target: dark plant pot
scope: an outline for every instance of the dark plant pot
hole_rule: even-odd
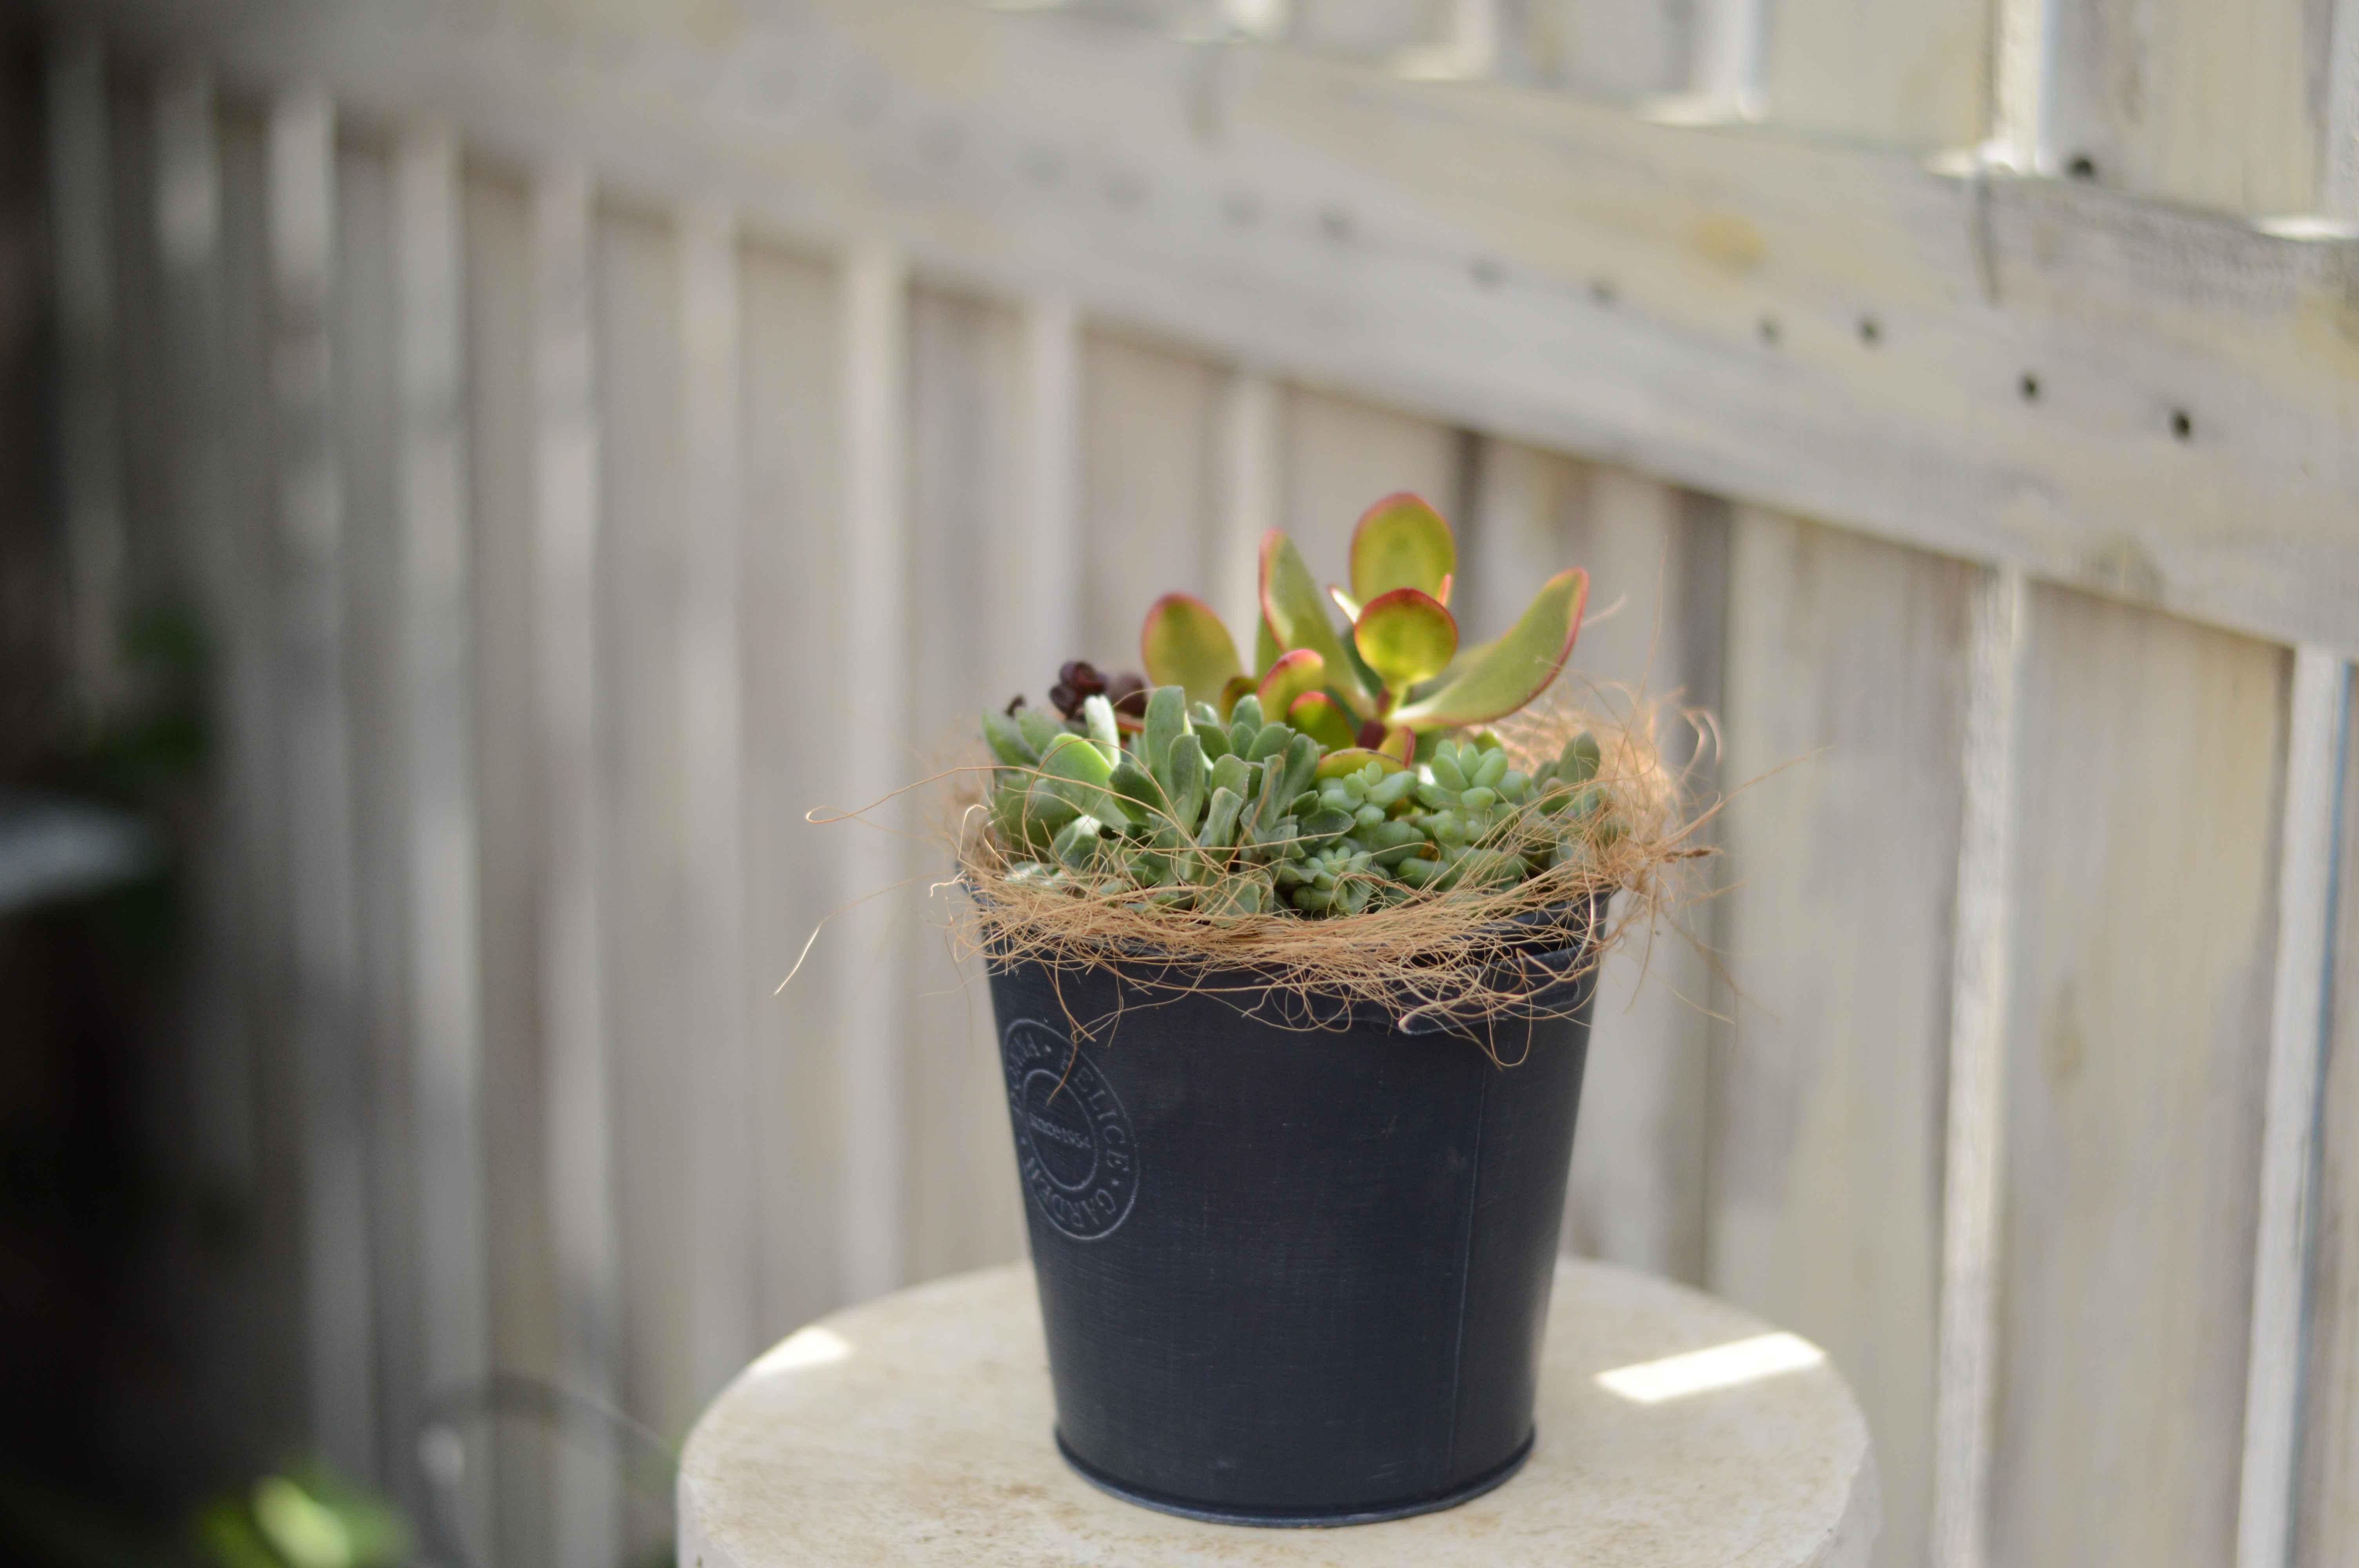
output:
[[[1313,1029],[1283,1027],[1247,974],[1212,976],[1194,993],[1155,984],[1153,965],[1057,971],[1025,963],[993,967],[991,981],[1056,1400],[1060,1451],[1088,1480],[1152,1509],[1216,1520],[1274,1526],[1341,1525],[1449,1508],[1500,1485],[1531,1452],[1535,1388],[1589,1031],[1593,979],[1560,980],[1549,1002],[1559,1015],[1492,1026],[1489,1041],[1503,1067],[1468,1033],[1402,1032],[1377,1008],[1333,1006]],[[1560,977],[1574,968],[1570,948],[1547,961]]]

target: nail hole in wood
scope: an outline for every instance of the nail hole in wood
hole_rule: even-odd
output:
[[[1858,334],[1863,343],[1871,346],[1878,344],[1881,340],[1881,326],[1875,317],[1861,317],[1858,325]]]
[[[2173,409],[2170,418],[2170,424],[2173,437],[2182,442],[2190,440],[2192,432],[2192,422],[2190,414],[2186,409]]]
[[[2038,376],[2027,372],[2020,378],[2018,384],[2019,395],[2025,403],[2037,402],[2041,395],[2041,384]]]
[[[1764,315],[1757,322],[1757,333],[1763,344],[1773,347],[1779,342],[1781,336],[1781,327],[1777,318]]]
[[[1611,306],[1616,301],[1618,291],[1612,280],[1601,277],[1591,281],[1589,291],[1593,301],[1602,306]]]
[[[2098,173],[2093,158],[2085,153],[2073,156],[2066,165],[2066,171],[2071,178],[2080,180],[2093,180]]]

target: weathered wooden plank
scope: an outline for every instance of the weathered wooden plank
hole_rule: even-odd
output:
[[[475,752],[475,682],[465,429],[461,177],[456,143],[445,128],[423,125],[405,133],[395,151],[391,216],[397,320],[398,476],[407,857],[406,1016],[413,1137],[408,1181],[416,1194],[419,1393],[429,1396],[479,1382],[491,1371],[482,1101],[484,1033]]]
[[[369,1144],[355,908],[350,731],[344,681],[343,517],[331,410],[333,381],[330,320],[335,229],[332,112],[324,97],[299,94],[275,102],[266,126],[277,581],[277,654],[295,1031],[304,1096],[304,1216],[308,1361],[313,1434],[329,1460],[359,1476],[375,1474],[375,1354],[366,1167]]]
[[[473,702],[471,718],[479,834],[479,941],[483,1044],[481,1094],[489,1357],[502,1370],[553,1379],[563,1375],[549,1100],[557,1064],[542,1016],[546,941],[541,898],[551,837],[542,804],[538,671],[539,595],[537,503],[540,420],[537,386],[536,265],[531,195],[524,184],[470,169],[463,194],[465,434]],[[529,1433],[517,1433],[502,1451],[492,1483],[495,1561],[532,1568],[552,1563],[552,1454]]]
[[[2098,0],[2054,9],[2047,135],[2054,167],[2147,194],[2245,213],[2284,214],[2318,211],[2323,196],[2334,8],[2300,0],[2262,0],[2229,8],[2196,0]]]
[[[1506,46],[1506,69],[1524,79],[1614,102],[1684,92],[1694,85],[1700,14],[1710,8],[1667,0],[1534,0],[1525,5],[1521,27],[1514,30]]]
[[[701,207],[682,214],[678,225],[681,382],[679,406],[684,503],[675,523],[684,557],[678,650],[671,664],[679,709],[684,836],[685,1022],[697,1044],[681,1139],[691,1153],[681,1225],[688,1234],[686,1406],[692,1415],[759,1349],[755,1143],[760,1112],[754,1097],[749,1021],[756,993],[747,972],[744,795],[745,769],[744,652],[740,599],[745,555],[744,413],[738,250],[732,215]]]
[[[1070,540],[1074,431],[1058,436],[1035,428],[1035,391],[1050,390],[1042,406],[1071,418],[1073,400],[1039,384],[1069,379],[1078,345],[1042,343],[1044,322],[1017,309],[919,287],[911,300],[908,321],[908,674],[901,784],[974,762],[976,713],[1008,700],[1002,662],[1025,638],[993,647],[997,633],[1015,630],[976,586],[993,581],[995,557],[1029,554],[1027,530]],[[947,934],[952,894],[927,895],[951,871],[942,836],[957,785],[914,790],[892,820],[906,830],[887,905],[900,957],[893,982],[908,995],[899,1096],[907,1153],[907,1273],[919,1280],[1021,1255],[1021,1228],[990,999],[979,964],[955,965]],[[1070,621],[1072,606],[1054,579],[1022,589],[1050,622]],[[1067,517],[1033,513],[1048,467],[1056,470]],[[1038,702],[1049,679],[1037,674],[1027,684]],[[1069,560],[1056,576],[1077,576]]]
[[[1728,971],[1732,1024],[1713,1066],[1708,1277],[1712,1288],[1772,1314],[1827,1346],[1861,1399],[1875,1437],[1886,1505],[1880,1563],[1920,1561],[1929,1502],[1940,1245],[1944,1043],[1958,848],[1969,568],[1776,514],[1739,511],[1730,550],[1723,775],[1731,793],[1722,838],[1739,874],[1720,912],[1716,935]]]
[[[1713,507],[1647,478],[1491,440],[1483,444],[1457,608],[1468,638],[1487,637],[1513,623],[1538,582],[1573,564],[1591,572],[1593,614],[1577,648],[1564,694],[1617,721],[1628,721],[1640,700],[1717,708],[1720,698],[1727,524]],[[1567,1249],[1701,1283],[1705,1271],[1707,1065],[1713,1029],[1714,979],[1707,953],[1715,910],[1705,903],[1651,932],[1635,931],[1602,974],[1565,1220]],[[1716,757],[1697,755],[1695,733],[1673,718],[1662,735],[1670,766],[1686,771],[1698,808],[1709,803],[1717,777]],[[1714,879],[1708,871],[1695,880],[1700,891]]]
[[[1990,31],[1994,7],[1981,0],[1763,0],[1762,115],[1774,124],[1920,149],[1970,146],[1983,139],[1990,96]]]
[[[1423,495],[1448,516],[1463,515],[1468,486],[1465,442],[1457,431],[1400,412],[1317,389],[1288,388],[1283,406],[1283,509],[1280,519],[1321,583],[1344,580],[1353,530],[1365,507],[1390,492],[1408,490]]]
[[[913,679],[908,584],[911,563],[907,497],[908,286],[906,260],[890,247],[868,246],[851,253],[842,268],[842,434],[840,526],[845,542],[832,590],[841,604],[844,713],[831,804],[854,810],[879,804],[908,781],[908,714]],[[843,1173],[842,1189],[842,1284],[852,1300],[881,1293],[907,1277],[907,1145],[902,1113],[908,1001],[897,970],[906,950],[900,941],[893,892],[905,874],[896,814],[871,821],[839,825],[837,911],[826,937],[836,975],[832,1039],[841,1059]]]
[[[681,1158],[698,1107],[694,1081],[713,1066],[694,1031],[708,1021],[691,989],[690,837],[683,680],[692,530],[683,523],[688,497],[680,245],[660,216],[599,204],[592,230],[601,579],[597,600],[603,923],[601,979],[608,1014],[608,1130],[615,1219],[621,1405],[660,1432],[682,1432],[693,1418],[696,1367],[690,1303],[703,1285],[692,1273],[692,1161]]]
[[[608,809],[600,625],[603,503],[590,183],[578,168],[562,166],[539,172],[531,189],[533,335],[533,583],[532,604],[542,834],[538,1011],[544,1045],[544,1109],[559,1377],[578,1393],[611,1402],[619,1386],[622,1356],[621,1287],[610,1112],[612,1025],[606,985]],[[598,1568],[616,1556],[617,1501],[604,1454],[563,1444],[554,1448],[552,1509],[555,1561]]]
[[[2359,1555],[2359,728],[2348,724],[2347,708],[2338,784],[2341,831],[2334,850],[2332,978],[2319,1101],[2315,1223],[2309,1281],[2292,1561],[2301,1568],[2332,1568]]]
[[[1081,321],[1070,298],[1042,295],[1022,305],[1019,428],[1013,434],[1021,460],[1014,513],[991,537],[985,584],[987,693],[1042,689],[1049,673],[1078,648],[1088,560],[1081,512],[1084,443],[1082,405],[1084,351]]]
[[[1980,1568],[1987,1560],[1986,1529],[1996,1363],[1995,1340],[1999,1261],[1999,1180],[2004,1145],[2006,1025],[2011,1002],[2015,905],[2011,892],[2028,589],[2019,571],[2003,568],[1987,573],[1977,586],[1966,666],[1963,774],[1950,1005],[1946,1131],[1942,1195],[1939,1370],[1933,1439],[1930,1560],[1938,1568]]]
[[[2278,900],[2244,1425],[2236,1546],[2239,1568],[2283,1568],[2289,1559],[2299,1428],[2306,1292],[2313,1215],[2321,1085],[2332,984],[2334,865],[2350,680],[2349,665],[2332,653],[2306,647],[2297,652],[2290,683],[2282,809],[2277,871]]]
[[[1997,1433],[1992,1471],[1991,1559],[2026,1565],[2106,1561],[2217,1565],[2233,1558],[2266,1065],[2286,659],[2282,650],[2051,589],[2031,599],[2015,880],[2019,898],[2007,1069]]]
[[[403,557],[399,494],[399,365],[392,169],[381,145],[340,136],[334,161],[334,287],[331,296],[329,417],[341,511],[342,685],[349,755],[358,1035],[375,1341],[377,1442],[395,1496],[415,1507],[408,1434],[416,1430],[421,1379],[419,1335],[432,1304],[419,1289],[419,1195],[414,1182],[416,1130],[408,994],[408,881]]]
[[[1103,332],[1092,332],[1082,349],[1082,547],[1085,564],[1076,643],[1055,659],[1085,656],[1117,669],[1138,668],[1140,627],[1147,606],[1166,591],[1186,591],[1212,599],[1250,658],[1250,622],[1240,619],[1254,592],[1248,574],[1244,593],[1216,589],[1211,563],[1223,511],[1218,458],[1224,412],[1224,379],[1215,368],[1175,351]],[[1054,663],[1023,671],[1018,686],[1037,703],[1053,676]],[[1260,531],[1256,528],[1245,548],[1249,557]]]
[[[846,1299],[841,1222],[847,1210],[841,1049],[832,1033],[838,933],[831,927],[782,994],[773,997],[845,881],[835,860],[851,828],[811,827],[802,815],[816,805],[842,800],[835,737],[852,718],[840,643],[844,609],[834,590],[846,545],[838,527],[842,418],[839,290],[827,267],[764,245],[741,248],[741,359],[745,387],[743,608],[748,964],[759,995],[751,1036],[754,1103],[763,1129],[756,1145],[760,1336],[775,1339]]]

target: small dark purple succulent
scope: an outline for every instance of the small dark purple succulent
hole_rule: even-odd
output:
[[[1125,671],[1107,677],[1087,661],[1078,660],[1066,663],[1060,668],[1058,683],[1049,689],[1049,699],[1068,720],[1081,719],[1084,701],[1092,696],[1104,696],[1118,713],[1143,719],[1146,708],[1147,688],[1143,676]]]

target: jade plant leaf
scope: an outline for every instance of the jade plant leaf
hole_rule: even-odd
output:
[[[1370,763],[1376,763],[1387,775],[1404,771],[1406,764],[1400,758],[1387,752],[1353,747],[1332,751],[1319,763],[1314,776],[1323,780],[1356,773]]]
[[[1397,589],[1413,588],[1446,604],[1455,565],[1454,543],[1449,524],[1424,499],[1406,492],[1380,499],[1363,514],[1354,530],[1351,548],[1351,595],[1364,605]]]
[[[1230,679],[1245,673],[1232,635],[1216,612],[1201,600],[1176,591],[1163,596],[1150,608],[1142,629],[1140,644],[1143,665],[1150,685],[1183,687],[1190,701],[1215,701]]]
[[[1587,573],[1575,568],[1549,579],[1516,625],[1478,660],[1469,663],[1460,675],[1430,695],[1387,716],[1388,721],[1419,731],[1481,723],[1514,712],[1538,695],[1554,680],[1575,644],[1587,590]]]
[[[1346,711],[1326,692],[1314,690],[1299,695],[1286,710],[1287,723],[1331,751],[1352,746],[1357,727]]]
[[[1455,619],[1439,600],[1419,589],[1405,587],[1388,590],[1367,602],[1354,625],[1353,637],[1361,656],[1392,692],[1401,692],[1447,668],[1459,643]]]
[[[1319,653],[1310,648],[1297,648],[1280,656],[1266,672],[1257,692],[1264,714],[1285,715],[1298,697],[1322,688],[1326,680],[1326,663]]]
[[[1372,695],[1364,690],[1332,626],[1322,598],[1298,549],[1283,532],[1274,529],[1265,535],[1261,553],[1260,594],[1266,626],[1281,651],[1310,649],[1322,658],[1329,684],[1356,710],[1365,715],[1374,707]]]

